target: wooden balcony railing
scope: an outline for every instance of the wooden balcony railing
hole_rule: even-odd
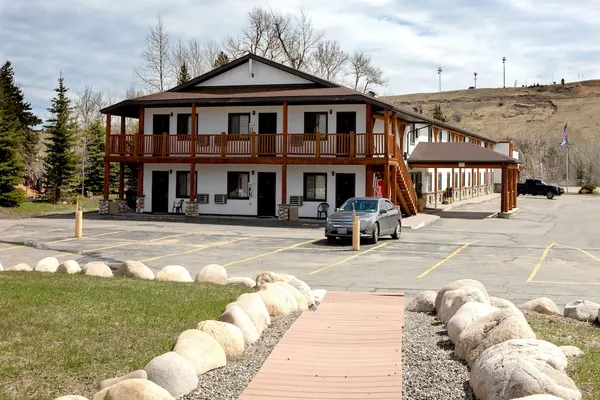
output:
[[[233,157],[347,157],[351,158],[372,157],[385,157],[387,151],[389,158],[398,158],[399,153],[393,136],[380,133],[351,133],[347,134],[335,133],[320,133],[287,133],[287,146],[284,147],[284,135],[280,133],[274,134],[262,134],[258,133],[244,134],[197,134],[195,140],[195,146],[193,146],[193,137],[188,134],[171,135],[167,134],[155,135],[111,135],[109,147],[110,155],[133,156],[157,156],[186,155],[198,157],[206,156]]]

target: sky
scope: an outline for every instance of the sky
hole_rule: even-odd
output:
[[[474,85],[474,72],[478,72],[477,87],[501,87],[503,83],[503,57],[506,57],[506,86],[556,81],[600,78],[600,0],[352,0],[178,0],[0,0],[0,63],[9,60],[13,63],[16,79],[38,116],[45,119],[60,72],[73,96],[89,85],[118,99],[132,84],[140,85],[132,70],[140,63],[140,53],[146,34],[160,14],[173,42],[194,36],[203,41],[213,39],[219,42],[228,35],[237,35],[246,23],[247,12],[255,5],[297,13],[302,7],[309,12],[316,28],[324,30],[326,39],[337,40],[347,52],[366,52],[384,71],[389,86],[377,92],[383,95],[438,91],[438,67],[442,68],[442,90],[460,90]]]

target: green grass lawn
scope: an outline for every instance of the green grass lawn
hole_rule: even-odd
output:
[[[91,398],[97,391],[97,385],[100,381],[142,368],[154,357],[171,350],[177,337],[183,330],[195,328],[199,321],[217,318],[224,310],[225,306],[246,290],[236,287],[194,283],[189,284],[116,278],[99,278],[75,275],[22,272],[0,272],[0,399],[52,399],[61,395],[78,394]]]
[[[576,383],[583,396],[583,400],[595,400],[600,399],[600,327],[587,323],[580,322],[562,317],[553,317],[532,313],[527,313],[526,318],[539,339],[546,340],[559,346],[566,345],[574,345],[584,350],[584,355],[576,359],[570,359],[567,373]]]
[[[0,216],[10,218],[15,218],[32,217],[56,214],[65,214],[74,213],[75,209],[75,204],[57,204],[39,201],[24,201],[21,206],[13,208],[0,207]],[[86,198],[80,197],[79,202],[82,211],[98,211],[98,200],[101,198]]]

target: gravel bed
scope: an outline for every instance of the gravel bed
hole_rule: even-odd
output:
[[[421,313],[405,312],[405,324],[403,332],[403,379],[404,387],[403,400],[476,400],[468,383],[469,371],[466,363],[452,355],[454,347],[450,341],[443,326],[434,316]]]
[[[273,317],[271,325],[263,332],[259,340],[255,343],[246,347],[243,358],[238,360],[228,360],[226,367],[213,370],[199,376],[199,387],[195,390],[179,399],[184,400],[237,400],[243,391],[262,366],[275,346],[287,330],[301,313],[296,312],[286,316]]]

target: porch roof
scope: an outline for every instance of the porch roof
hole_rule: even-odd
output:
[[[517,167],[520,163],[520,161],[502,154],[468,142],[420,142],[410,155],[408,159],[409,166],[414,168],[427,167],[443,167],[452,168],[478,166],[497,167],[508,166]]]

